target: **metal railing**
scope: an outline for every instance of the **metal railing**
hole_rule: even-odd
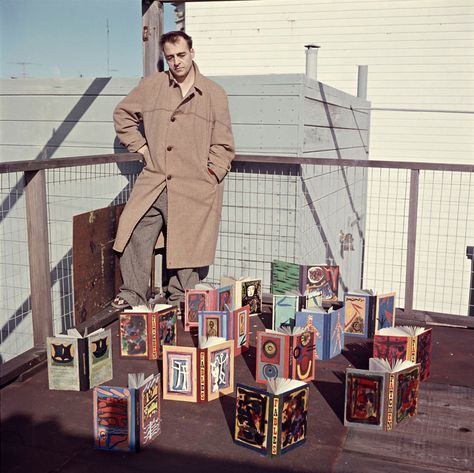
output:
[[[466,256],[466,247],[474,243],[474,166],[376,161],[363,161],[240,155],[236,157],[233,171],[227,179],[221,228],[216,260],[209,276],[210,282],[217,282],[223,274],[263,276],[264,290],[269,291],[270,265],[273,259],[282,259],[308,264],[326,262],[341,266],[341,291],[357,289],[363,286],[377,291],[396,290],[401,314],[416,320],[472,326],[472,319],[456,316],[468,314],[472,263]],[[20,162],[0,163],[2,201],[1,220],[2,231],[1,286],[3,308],[1,338],[3,362],[26,349],[41,349],[47,336],[72,326],[71,230],[70,223],[73,214],[126,201],[138,170],[129,164],[140,160],[140,155],[131,153]],[[17,335],[21,339],[8,354],[3,347]]]

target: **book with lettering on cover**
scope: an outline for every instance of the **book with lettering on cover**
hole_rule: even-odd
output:
[[[184,319],[184,325],[185,331],[189,331],[198,327],[198,313],[201,311],[222,311],[226,309],[226,306],[233,307],[233,287],[229,285],[216,288],[204,283],[196,284],[195,289],[189,289],[185,290]]]
[[[256,360],[256,379],[257,383],[265,383],[269,380],[279,377],[289,378],[307,382],[315,379],[315,332],[312,327],[308,328],[297,327],[293,328],[287,327],[283,327],[276,330],[268,330],[257,332]]]
[[[95,448],[108,451],[137,452],[142,447],[148,444],[161,433],[160,374],[152,374],[145,379],[144,373],[128,374],[128,388],[104,386],[94,388],[93,406],[94,410],[94,438]]]
[[[221,337],[226,340],[234,340],[234,356],[238,356],[249,348],[250,329],[249,318],[249,305],[233,310],[226,306],[227,310],[221,311],[200,311],[198,314],[198,333],[200,337]]]
[[[252,387],[241,384],[237,384],[235,425],[234,434],[234,442],[238,445],[243,446],[267,456],[277,456],[303,444],[307,436],[307,419],[309,399],[309,385],[303,382],[289,379],[277,378],[268,382],[266,390]]]
[[[234,340],[227,341],[219,337],[199,338],[199,347],[175,347],[165,346],[163,362],[163,399],[190,402],[206,402],[216,399],[220,396],[232,393],[234,389]]]
[[[113,375],[111,330],[102,328],[90,334],[82,336],[76,329],[69,329],[65,335],[59,335],[52,337],[47,337],[46,343],[47,355],[49,389],[54,390],[69,390],[84,391],[112,379]]]
[[[316,359],[321,360],[328,360],[340,354],[344,346],[344,334],[342,322],[344,315],[344,308],[342,307],[337,310],[330,309],[328,313],[323,308],[315,309],[305,309],[296,313],[295,318],[295,323],[296,327],[301,327],[305,328],[312,327],[315,332],[316,345],[315,352]]]
[[[369,290],[347,292],[344,297],[344,332],[353,336],[372,338],[380,330],[384,328],[395,326],[395,299],[396,293],[392,292],[383,294],[375,294]]]
[[[120,356],[125,358],[146,359],[153,360],[162,358],[162,347],[165,345],[177,345],[177,311],[176,307],[166,304],[158,304],[151,308],[144,306],[138,306],[131,309],[125,310],[119,315],[120,335]]]
[[[260,278],[244,277],[237,279],[226,276],[221,278],[221,286],[232,286],[232,298],[233,304],[228,304],[229,307],[236,308],[243,307],[249,304],[250,310],[250,315],[261,313],[262,309],[262,282]]]
[[[414,417],[417,412],[420,378],[420,365],[409,361],[398,360],[390,364],[387,360],[376,358],[369,358],[369,370],[350,368],[346,370],[344,425],[347,426],[389,431],[407,419]]]
[[[432,329],[430,328],[411,326],[399,326],[381,329],[374,337],[373,344],[373,358],[386,358],[390,363],[398,359],[403,360],[409,360],[415,363],[420,363],[420,380],[423,381],[429,377],[431,364],[432,338]]]

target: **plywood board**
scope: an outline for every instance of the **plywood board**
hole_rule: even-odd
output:
[[[109,302],[113,299],[121,283],[118,260],[112,248],[120,215],[125,205],[116,205],[73,216],[73,272],[74,316],[76,325],[82,323],[106,307]]]

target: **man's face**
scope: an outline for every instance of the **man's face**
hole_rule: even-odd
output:
[[[163,47],[163,51],[170,71],[174,78],[179,82],[184,80],[189,73],[192,67],[192,63],[194,56],[194,50],[188,48],[187,42],[182,38],[180,37],[176,43],[166,42]]]

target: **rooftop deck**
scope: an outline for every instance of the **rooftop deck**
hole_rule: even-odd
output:
[[[422,384],[418,416],[390,433],[348,429],[343,426],[344,384],[344,370],[350,365],[366,369],[372,348],[370,342],[347,337],[343,354],[330,361],[318,362],[316,381],[311,384],[307,442],[280,458],[269,459],[233,444],[232,435],[234,424],[235,397],[227,396],[207,404],[196,404],[168,401],[162,401],[162,433],[151,445],[137,454],[115,454],[94,450],[92,438],[92,392],[48,391],[47,369],[43,368],[1,389],[1,472],[130,472],[161,471],[194,473],[199,472],[337,472],[461,472],[474,471],[474,357],[473,330],[435,326],[433,330],[432,376]],[[251,349],[235,360],[235,382],[254,384],[255,360],[255,331],[270,326],[268,306],[262,315],[251,317]],[[157,370],[156,362],[123,360],[118,357],[117,323],[114,321],[114,378],[106,384],[121,386],[127,385],[127,373]],[[193,336],[183,331],[180,324],[179,341],[181,345],[193,346]]]

